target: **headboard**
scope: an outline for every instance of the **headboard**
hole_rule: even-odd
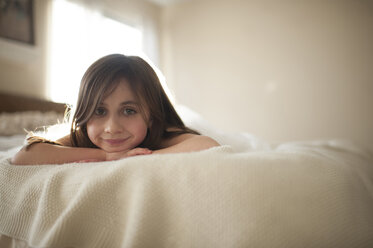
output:
[[[51,102],[52,101],[43,100],[31,97],[24,96],[2,92],[0,92],[0,112],[10,112],[8,113],[23,111],[42,111],[40,112],[54,111],[60,113],[64,113],[66,108],[66,104]]]
[[[23,135],[30,131],[44,130],[45,127],[64,122],[64,116],[66,105],[61,103],[57,103],[45,100],[19,95],[0,92],[0,136]]]

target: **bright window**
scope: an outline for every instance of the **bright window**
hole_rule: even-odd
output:
[[[64,0],[54,0],[52,6],[51,39],[48,75],[48,94],[52,101],[75,104],[81,78],[89,65],[102,56],[113,53],[118,53],[143,56],[143,43],[142,32],[140,28],[133,27],[103,15],[99,12],[85,8],[77,4]]]

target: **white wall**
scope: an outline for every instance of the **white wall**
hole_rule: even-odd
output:
[[[47,17],[48,3],[46,0],[38,0],[34,2],[34,27],[35,45],[31,45],[24,43],[2,38],[0,36],[0,91],[16,94],[22,94],[41,98],[45,97],[45,90],[46,70],[45,72],[47,53],[47,39],[46,32],[48,15]]]
[[[213,125],[226,131],[238,132],[243,131],[252,133],[268,141],[285,141],[336,138],[345,138],[368,144],[373,145],[373,1],[341,0],[308,1],[296,0],[279,1],[275,0],[256,1],[246,0],[191,0],[169,6],[163,11],[163,67],[168,83],[173,90],[178,101],[198,111]]]

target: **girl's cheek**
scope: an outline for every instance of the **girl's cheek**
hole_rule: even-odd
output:
[[[97,120],[90,119],[87,124],[87,131],[88,137],[92,142],[95,136],[96,136],[98,131],[100,130],[98,129],[100,125],[97,121]]]

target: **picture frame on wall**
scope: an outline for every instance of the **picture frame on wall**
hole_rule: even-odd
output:
[[[34,21],[33,8],[34,0],[0,0],[0,38],[4,38],[28,44],[33,45],[35,44],[34,33]]]

